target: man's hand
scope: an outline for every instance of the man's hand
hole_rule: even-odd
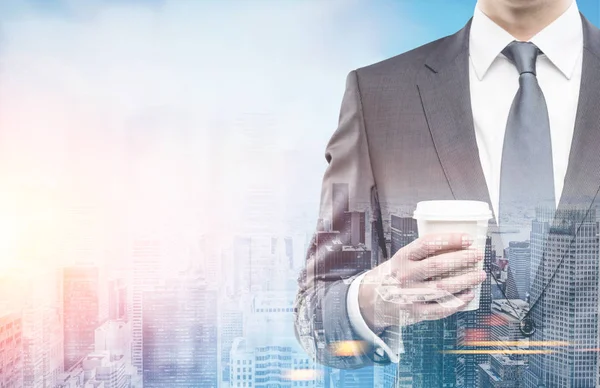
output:
[[[485,271],[479,270],[477,265],[483,258],[484,252],[471,247],[473,241],[470,236],[463,234],[436,234],[422,237],[401,249],[388,261],[369,271],[362,280],[359,290],[359,304],[361,313],[367,324],[375,333],[380,334],[388,327],[408,325],[427,320],[441,319],[451,315],[464,308],[474,295],[471,289],[485,280],[486,276]]]

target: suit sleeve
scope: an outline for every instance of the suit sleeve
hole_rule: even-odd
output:
[[[353,369],[377,363],[389,363],[388,357],[380,354],[353,330],[349,317],[346,303],[348,290],[353,280],[370,268],[373,255],[386,255],[385,243],[381,244],[382,234],[380,210],[374,206],[378,202],[364,121],[357,74],[355,70],[348,75],[337,128],[327,145],[325,156],[328,163],[322,184],[319,222],[307,253],[306,264],[298,279],[299,287],[295,308],[295,329],[297,338],[306,351],[322,364],[341,369]],[[373,231],[367,236],[365,230],[368,223]],[[358,240],[365,243],[356,245]]]

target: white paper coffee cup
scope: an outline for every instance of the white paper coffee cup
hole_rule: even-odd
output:
[[[487,235],[488,223],[492,217],[492,213],[487,203],[479,201],[459,200],[436,200],[418,202],[413,218],[417,220],[418,234],[421,237],[429,234],[448,233],[467,233],[475,239],[472,246],[484,254]],[[481,292],[481,284],[473,289],[475,296],[462,311],[471,311],[479,308]],[[483,260],[478,262],[478,268],[482,270],[485,268]]]

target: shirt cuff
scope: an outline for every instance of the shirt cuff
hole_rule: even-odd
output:
[[[376,347],[375,352],[381,356],[385,353],[389,358],[392,363],[399,363],[399,354],[403,352],[403,348],[401,340],[398,344],[397,351],[392,350],[384,341],[383,339],[376,334],[369,328],[360,311],[359,300],[359,288],[363,278],[367,274],[365,272],[354,279],[349,287],[347,295],[347,309],[351,326],[352,328],[361,339],[368,342],[372,345]]]

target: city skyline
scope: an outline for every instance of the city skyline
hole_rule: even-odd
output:
[[[27,292],[23,294],[25,310],[7,315],[17,328],[9,333],[13,348],[22,346],[24,358],[11,358],[14,374],[1,374],[5,380],[22,379],[23,387],[70,387],[83,382],[117,388],[153,386],[259,387],[277,381],[285,386],[343,387],[389,384],[398,379],[400,386],[424,386],[436,383],[439,376],[418,374],[423,380],[413,380],[414,365],[401,364],[350,371],[321,367],[301,348],[293,332],[296,275],[304,265],[304,253],[336,255],[342,278],[373,263],[373,243],[380,252],[377,222],[363,202],[349,201],[347,184],[336,184],[331,192],[336,214],[345,214],[341,220],[317,219],[314,240],[309,241],[310,231],[293,236],[270,234],[260,231],[214,242],[205,233],[190,241],[186,263],[168,271],[168,239],[158,237],[133,239],[129,252],[132,261],[123,268],[110,271],[101,263],[74,263],[56,268],[44,280],[54,279],[46,288],[57,293],[52,295]],[[428,346],[433,360],[443,351],[457,351],[466,368],[453,370],[464,384],[480,387],[492,375],[509,371],[514,384],[523,377],[535,382],[534,368],[545,356],[519,356],[517,352],[528,348],[527,340],[516,340],[520,314],[528,309],[530,294],[535,299],[557,266],[547,259],[561,260],[582,220],[586,222],[575,252],[591,259],[600,252],[596,214],[585,209],[569,208],[556,212],[539,208],[532,223],[531,239],[524,241],[503,241],[509,249],[494,247],[491,236],[487,239],[485,263],[494,276],[488,278],[483,288],[482,305],[476,312],[458,314],[452,324],[459,342],[446,344],[425,336],[430,329],[442,322],[429,322],[411,328],[416,339],[409,346]],[[392,255],[418,237],[417,221],[407,215],[408,204],[400,208],[383,203],[383,229],[386,248]],[[582,316],[581,334],[566,338],[561,325],[546,333],[571,344],[586,339],[579,347],[592,347],[597,340],[597,318]],[[258,362],[266,357],[283,357],[287,362],[260,378],[269,364],[259,363],[250,372],[236,362]],[[489,341],[495,345],[484,349],[507,352],[462,356],[460,352],[477,349],[473,341]],[[556,251],[542,260],[534,256],[548,245],[547,234],[556,236]],[[600,378],[595,355],[589,353],[593,376],[573,377],[587,380]],[[570,261],[566,265],[588,266],[584,273],[598,272],[597,263]],[[21,274],[23,290],[28,290],[40,277]],[[225,258],[231,259],[223,265],[206,265],[207,260]],[[597,305],[598,296],[585,291],[591,307]],[[519,281],[511,291],[508,284],[512,281]],[[234,263],[235,271],[230,271],[227,263]],[[316,279],[324,268],[316,267]],[[544,341],[544,337],[534,337],[532,341]]]
[[[319,189],[327,165],[324,148],[336,129],[346,76],[351,70],[374,63],[459,30],[472,15],[476,0],[428,1],[347,0],[287,2],[241,1],[113,0],[0,1],[0,293],[0,388],[110,388],[177,387],[262,388],[266,386],[326,388],[376,386],[416,386],[439,380],[437,375],[415,382],[410,369],[428,367],[405,362],[345,371],[320,365],[293,334],[297,279],[309,255],[326,253],[342,264],[334,275],[342,278],[377,265],[417,237],[413,203],[378,202],[381,218],[371,207],[377,192],[356,199],[343,181],[326,193],[324,208],[319,210]],[[526,232],[507,235],[506,248],[488,248],[485,259],[494,275],[484,287],[489,307],[450,323],[463,344],[448,349],[432,348],[432,360],[439,351],[473,352],[478,335],[495,344],[483,348],[499,354],[456,355],[468,368],[457,368],[460,381],[483,385],[501,375],[507,385],[525,378],[533,386],[548,365],[570,365],[569,378],[587,383],[599,376],[595,352],[581,350],[573,357],[558,344],[549,362],[540,355],[522,356],[509,353],[534,349],[518,341],[520,317],[544,287],[540,281],[555,273],[542,261],[539,249],[543,236]],[[567,269],[591,273],[599,268],[586,260],[599,254],[594,237],[599,227],[585,224],[585,236],[570,251],[561,245],[549,257],[555,261],[568,251]],[[570,343],[586,338],[576,349],[594,349],[596,308],[590,308],[564,340]],[[596,25],[600,20],[599,1],[578,0],[579,9]],[[597,305],[597,292],[576,296],[580,306]],[[547,328],[553,337],[561,334],[558,322],[568,316],[561,315]],[[562,287],[548,292],[566,292],[566,274],[556,273]],[[432,337],[416,339],[419,346],[432,346]],[[593,372],[576,370],[576,362],[585,362]],[[555,244],[567,245],[568,227]],[[415,329],[423,333],[440,323],[429,323]],[[551,374],[547,380],[562,385],[569,383]],[[322,274],[326,268],[316,266],[313,274]],[[590,278],[577,279],[590,288]],[[490,323],[482,329],[477,321]]]

